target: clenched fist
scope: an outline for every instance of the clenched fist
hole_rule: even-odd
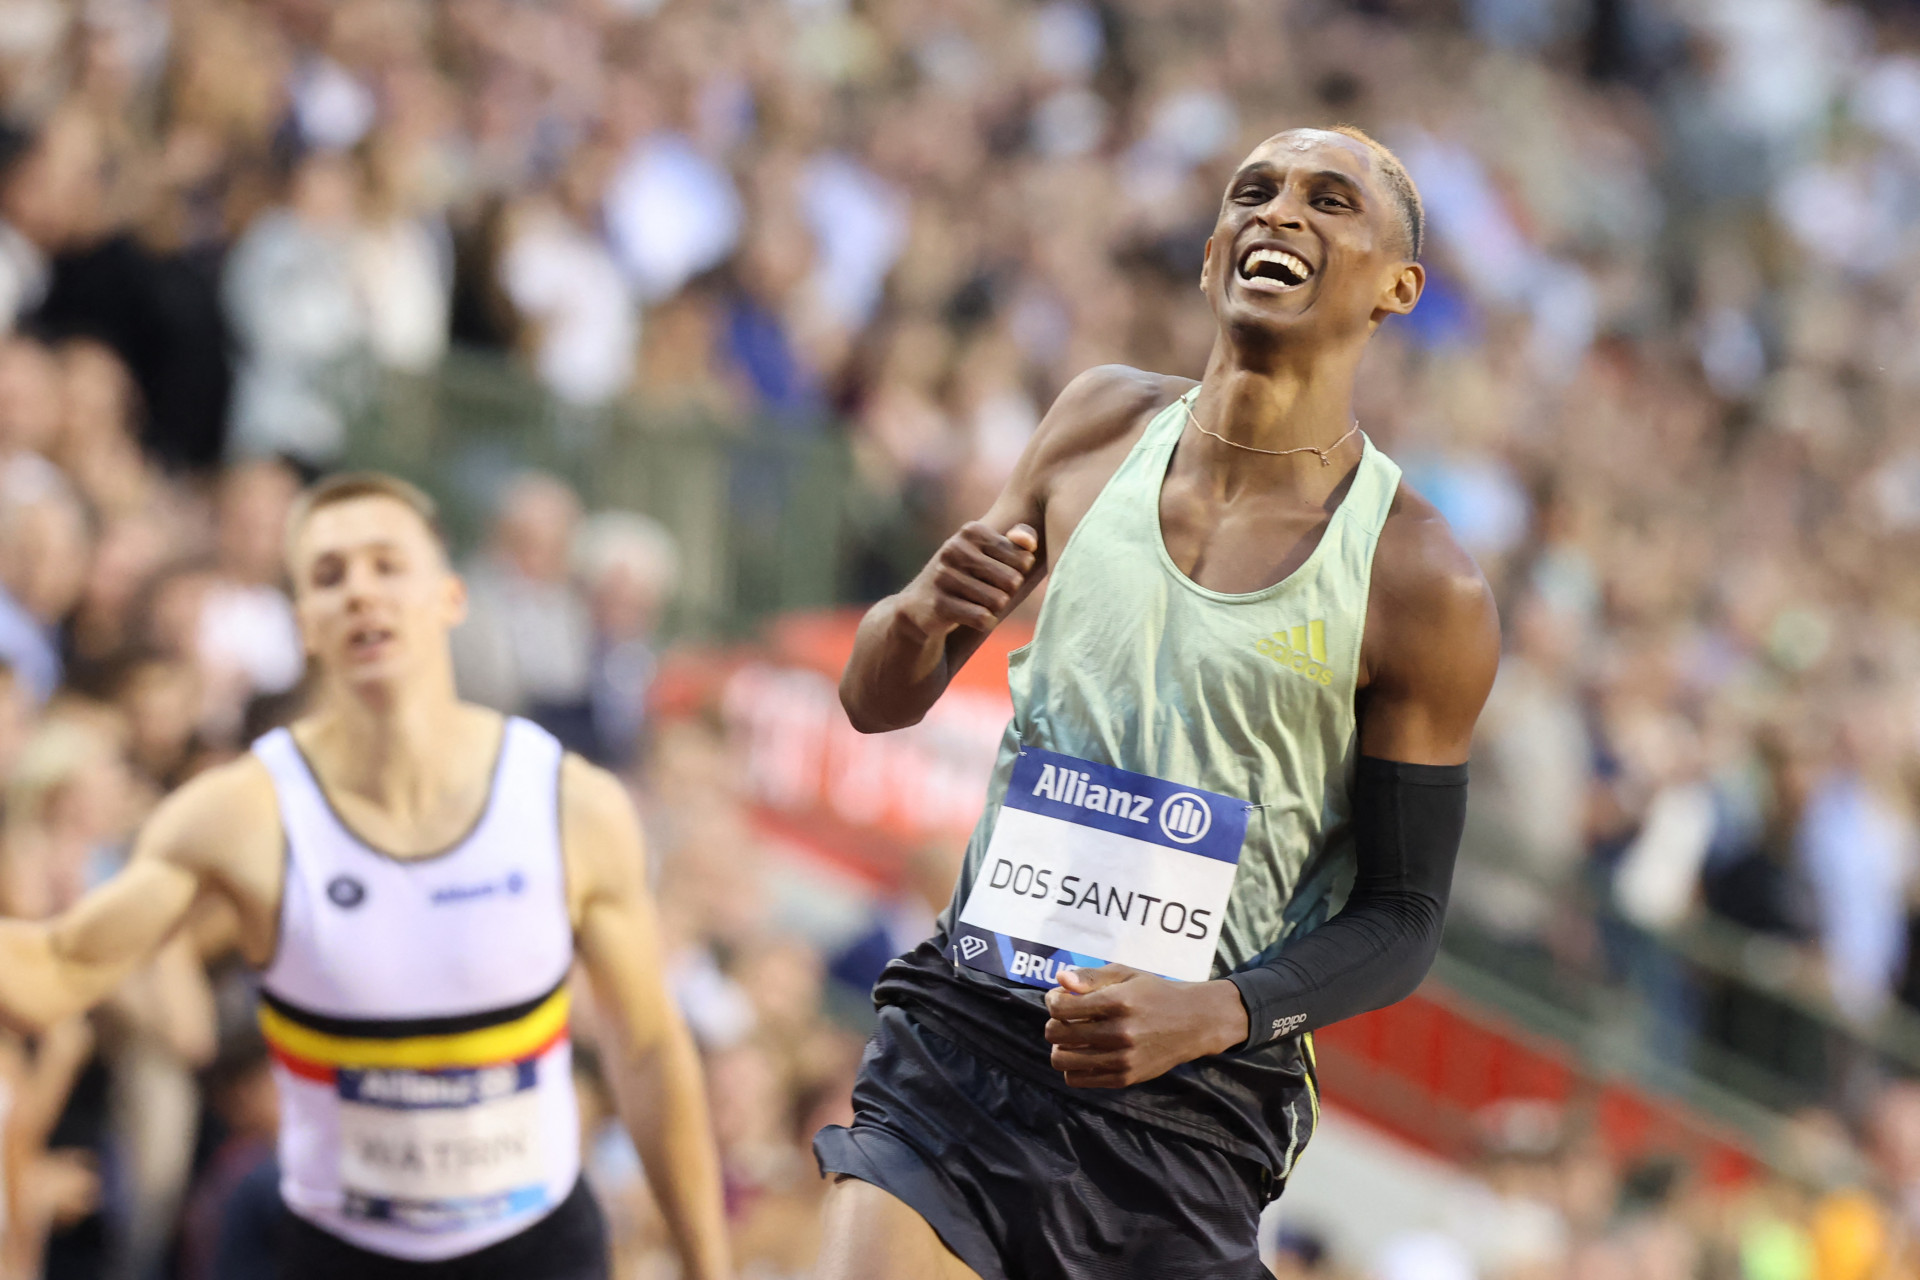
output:
[[[985,523],[973,520],[949,538],[899,598],[902,617],[930,639],[940,638],[962,626],[985,632],[991,630],[1012,607],[1035,564],[1039,543],[1035,530],[1023,522],[1002,535]]]
[[[1109,964],[1095,969],[1062,969],[1059,984],[1045,996],[1050,1018],[1043,1033],[1052,1046],[1050,1064],[1063,1073],[1067,1085],[1092,1088],[1121,1088],[1155,1078],[1182,1063],[1240,1046],[1248,1036],[1247,1014],[1236,987],[1228,981],[1178,982],[1122,965]]]

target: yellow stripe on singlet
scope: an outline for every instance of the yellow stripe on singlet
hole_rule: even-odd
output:
[[[543,1051],[566,1029],[570,1010],[569,993],[562,987],[529,1013],[510,1022],[463,1033],[387,1039],[344,1036],[324,1033],[302,1025],[264,1003],[258,1008],[259,1024],[270,1045],[280,1053],[326,1067],[433,1069],[476,1067],[520,1060]]]

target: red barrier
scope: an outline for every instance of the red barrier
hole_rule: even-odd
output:
[[[1621,1081],[1596,1078],[1576,1065],[1566,1046],[1523,1032],[1496,1013],[1469,1003],[1432,981],[1418,993],[1394,1006],[1327,1028],[1315,1036],[1323,1097],[1448,1160],[1471,1161],[1482,1151],[1476,1117],[1496,1103],[1539,1100],[1557,1105],[1573,1118],[1586,1118],[1610,1154],[1623,1161],[1660,1154],[1680,1156],[1718,1186],[1743,1181],[1757,1170],[1758,1162],[1734,1137],[1683,1108],[1656,1099]]]

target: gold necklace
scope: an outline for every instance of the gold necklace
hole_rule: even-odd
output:
[[[1360,429],[1356,418],[1350,429],[1332,445],[1324,448],[1309,446],[1280,450],[1270,450],[1244,444],[1230,439],[1199,424],[1191,409],[1191,401],[1183,398],[1182,402],[1188,421],[1201,433],[1238,449],[1270,456],[1282,456],[1305,452],[1313,453],[1319,458],[1322,468],[1330,465],[1330,453],[1338,449]]]

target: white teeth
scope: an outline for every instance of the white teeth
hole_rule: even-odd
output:
[[[1299,257],[1286,251],[1264,248],[1251,250],[1244,260],[1241,269],[1242,276],[1252,277],[1261,265],[1271,263],[1294,277],[1296,282],[1304,282],[1311,274],[1311,268]]]

